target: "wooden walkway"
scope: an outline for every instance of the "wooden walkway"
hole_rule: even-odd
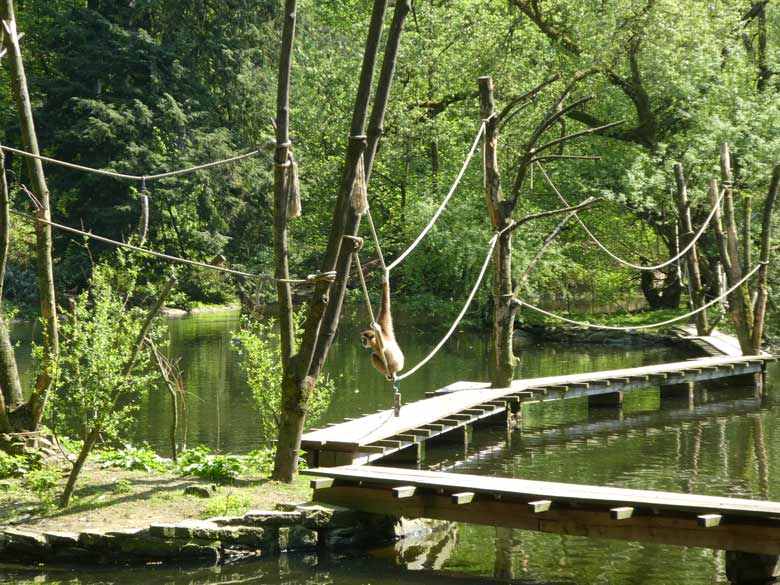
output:
[[[516,528],[562,534],[710,548],[767,555],[780,555],[780,503],[754,500],[515,479],[369,466],[347,466],[336,468],[308,470],[302,473],[320,478],[312,481],[315,500],[367,512],[408,517],[421,517]]]
[[[412,447],[424,441],[502,416],[522,403],[547,401],[583,397],[616,396],[620,393],[658,385],[672,389],[687,384],[736,376],[753,375],[764,371],[765,363],[778,359],[767,355],[744,357],[706,357],[677,362],[626,369],[547,377],[514,381],[510,388],[492,389],[487,383],[459,382],[438,391],[426,399],[404,405],[398,418],[391,409],[306,433],[303,437],[302,448],[307,451],[311,466],[324,466],[368,463]]]

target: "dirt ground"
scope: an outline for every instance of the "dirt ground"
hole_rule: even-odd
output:
[[[64,475],[55,488],[35,493],[25,479],[7,479],[0,481],[0,526],[11,526],[39,531],[61,531],[74,532],[89,529],[102,530],[144,527],[152,523],[173,522],[188,518],[205,518],[221,515],[240,515],[251,509],[274,509],[277,503],[299,503],[309,501],[311,493],[307,478],[299,478],[293,485],[256,478],[241,478],[230,484],[217,485],[210,481],[157,472],[150,473],[100,468],[94,465],[83,470],[71,505],[65,510],[59,510],[55,504],[64,484]],[[207,498],[183,494],[186,487],[200,485],[209,488],[213,495]]]

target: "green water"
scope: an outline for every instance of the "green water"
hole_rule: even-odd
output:
[[[737,387],[698,392],[694,409],[686,402],[660,403],[657,387],[627,394],[622,414],[610,410],[588,413],[586,401],[577,399],[527,408],[523,431],[508,436],[499,430],[478,430],[468,451],[452,448],[428,449],[425,466],[454,472],[780,500],[780,486],[774,481],[780,460],[780,390],[773,380],[780,380],[780,370],[770,370],[769,399],[757,400],[751,390]],[[295,555],[233,567],[42,571],[0,570],[0,583],[39,582],[78,584],[215,584],[219,583],[388,585],[398,583],[494,583],[515,579],[522,583],[565,583],[623,585],[709,584],[726,582],[722,554],[712,551],[570,537],[467,525],[457,525],[417,542],[403,542],[391,548],[360,555]],[[217,314],[172,321],[169,325],[173,355],[181,355],[190,404],[188,441],[240,452],[255,448],[263,439],[256,431],[258,419],[231,348],[231,330],[237,326],[237,314]],[[328,422],[390,406],[392,389],[372,369],[357,339],[358,326],[344,325],[328,361],[330,375],[336,379],[337,394],[327,414]],[[634,366],[686,358],[664,347],[639,350],[605,346],[548,345],[523,348],[519,375],[533,376]],[[488,365],[487,336],[460,332],[430,365],[403,385],[405,401],[421,397],[424,392],[458,380],[485,380]],[[145,397],[136,436],[165,452],[169,405],[163,391]],[[400,338],[410,365],[425,355],[441,333],[434,328],[400,327]]]

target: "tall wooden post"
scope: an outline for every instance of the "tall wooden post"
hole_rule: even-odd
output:
[[[680,163],[675,163],[674,168],[676,183],[676,201],[678,209],[681,241],[681,246],[685,247],[690,244],[694,236],[691,218],[690,208],[683,168]],[[686,260],[691,293],[691,301],[692,309],[699,309],[704,303],[704,295],[696,245],[694,243],[686,255]],[[709,334],[708,322],[706,310],[695,314],[695,321],[698,335],[703,336]]]
[[[58,339],[58,328],[51,249],[52,245],[51,227],[47,224],[36,221],[36,245],[37,277],[41,310],[41,317],[44,323],[43,349],[44,359],[44,366],[36,381],[35,389],[30,399],[31,429],[37,429],[42,419],[47,397],[52,381],[52,371],[58,359],[59,348]],[[39,150],[33,117],[31,103],[16,25],[13,0],[3,0],[0,4],[2,23],[6,29],[3,43],[8,53],[8,58],[12,91],[17,107],[23,147],[32,154],[39,154]],[[34,192],[41,205],[37,216],[50,221],[50,208],[49,193],[41,161],[37,159],[27,158],[27,168]]]
[[[514,301],[511,270],[512,232],[510,229],[499,237],[494,254],[494,313],[492,338],[495,357],[494,369],[491,375],[492,387],[508,387],[512,383],[516,362],[512,349],[512,341],[517,305]],[[494,115],[494,103],[492,77],[480,77],[479,81],[480,111],[485,124],[483,155],[485,174],[484,180],[485,194],[492,226],[495,231],[501,230],[508,226],[511,219],[511,207],[504,201],[500,184],[500,175],[497,159],[497,142],[498,138],[497,121]]]

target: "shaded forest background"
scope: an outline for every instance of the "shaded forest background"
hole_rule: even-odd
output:
[[[371,185],[370,202],[388,258],[414,238],[446,193],[480,124],[476,77],[490,74],[496,83],[498,101],[506,101],[558,73],[563,83],[581,74],[574,97],[596,96],[585,108],[573,111],[561,122],[567,132],[620,119],[626,123],[572,147],[566,154],[599,155],[602,161],[566,160],[550,166],[554,179],[574,201],[597,195],[606,201],[582,216],[607,246],[633,261],[661,262],[676,253],[673,162],[684,163],[697,227],[708,213],[707,180],[717,174],[718,144],[731,144],[737,192],[759,212],[780,147],[780,7],[769,1],[628,0],[576,2],[572,0],[419,0],[414,3],[402,44],[393,96]],[[278,51],[281,32],[281,3],[268,0],[25,0],[16,7],[42,154],[79,164],[133,174],[149,174],[211,161],[262,146],[272,139]],[[318,271],[336,192],[370,4],[367,0],[306,0],[299,3],[299,30],[292,84],[291,136],[301,171],[304,216],[291,224],[291,272],[299,276]],[[272,162],[270,154],[231,165],[149,184],[151,208],[149,248],[205,262],[223,254],[231,267],[258,272],[272,272]],[[397,271],[396,295],[421,308],[464,299],[480,267],[489,233],[480,166],[476,162],[435,230]],[[620,306],[640,297],[663,308],[676,308],[683,288],[674,266],[642,282],[639,274],[613,263],[572,223],[531,278],[529,295],[548,299],[593,298]],[[54,221],[88,228],[101,235],[125,240],[136,231],[141,212],[137,185],[48,165]],[[36,303],[32,226],[15,217],[11,256],[6,277],[6,298],[17,304]],[[59,291],[77,291],[87,282],[94,259],[111,251],[55,232],[55,277]],[[237,283],[208,271],[183,268],[175,305],[234,301]],[[510,172],[526,132],[550,105],[543,95],[518,115],[502,134],[501,165]],[[514,243],[515,265],[525,266],[558,220],[524,226]],[[9,146],[21,145],[16,113],[9,93],[0,94],[0,141]],[[561,206],[539,177],[526,190],[520,206],[525,214]],[[31,209],[19,185],[28,182],[22,159],[8,154],[15,208]],[[704,278],[712,295],[717,288],[715,243],[706,233],[702,243]],[[167,266],[149,261],[142,270],[150,288],[164,280]],[[488,283],[478,298],[483,314],[488,315]],[[274,292],[270,286],[259,293],[270,301]]]

